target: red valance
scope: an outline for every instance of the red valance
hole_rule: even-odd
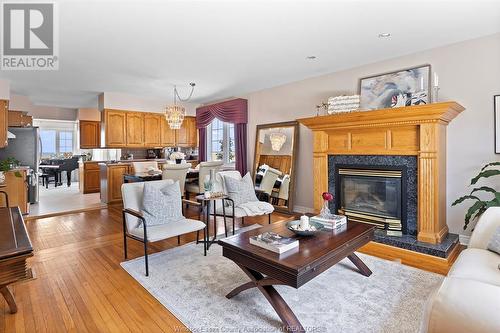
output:
[[[247,110],[248,100],[239,98],[210,105],[203,106],[196,109],[196,120],[197,128],[205,128],[216,118],[224,122],[236,124],[246,124],[248,120]]]

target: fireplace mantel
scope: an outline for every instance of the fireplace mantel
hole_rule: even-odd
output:
[[[455,102],[443,102],[425,105],[385,109],[371,111],[344,113],[299,119],[300,123],[313,130],[314,209],[319,210],[322,204],[320,193],[328,190],[328,155],[393,155],[418,156],[418,240],[431,243],[438,243],[447,235],[448,229],[446,222],[446,126],[465,108]]]

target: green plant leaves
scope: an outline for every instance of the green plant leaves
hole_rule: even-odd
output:
[[[452,206],[454,206],[461,203],[466,200],[469,199],[474,199],[478,201],[480,201],[480,198],[479,198],[475,196],[469,195],[465,195],[467,196],[463,196],[455,201],[455,202],[452,203]]]
[[[500,170],[487,170],[481,172],[475,177],[471,180],[471,185],[472,185],[476,184],[478,180],[482,178],[486,178],[491,177],[496,175],[500,175]]]
[[[485,170],[487,168],[491,166],[500,166],[500,162],[491,162],[493,163],[489,163],[484,166],[480,171],[481,172]]]

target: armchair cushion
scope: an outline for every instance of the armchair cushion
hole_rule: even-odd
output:
[[[141,211],[145,219],[146,224],[149,226],[160,225],[172,222],[178,221],[184,218],[182,214],[181,195],[179,182],[177,181],[172,184],[167,184],[161,187],[157,186],[157,184],[152,184],[148,182],[145,182],[143,192],[142,208]]]
[[[237,218],[252,216],[259,216],[263,215],[270,214],[274,211],[274,207],[267,202],[253,201],[254,202],[249,202],[245,204],[241,204],[241,205],[234,208],[234,216]],[[226,216],[233,216],[233,207],[234,206],[230,205],[225,207],[225,212]],[[216,214],[222,215],[223,211],[222,204],[217,202],[216,210]]]
[[[500,254],[500,227],[497,227],[496,231],[491,239],[488,244],[488,250],[492,251],[498,254]]]
[[[490,207],[482,214],[477,223],[471,236],[468,248],[474,248],[487,249],[489,241],[490,241],[497,228],[500,227],[500,207]]]
[[[256,198],[253,182],[249,172],[240,180],[236,179],[232,177],[224,177],[225,186],[227,191],[227,195],[234,201],[234,205],[237,207],[244,203],[254,201],[258,201],[257,196]]]
[[[147,238],[149,242],[153,242],[188,233],[204,229],[205,225],[203,222],[195,220],[182,218],[182,219],[177,221],[165,223],[160,225],[147,226]],[[132,235],[142,239],[144,238],[144,228],[140,227],[136,227],[128,232]]]
[[[498,269],[498,265],[500,262],[500,256],[490,251],[479,249],[471,248],[463,250],[448,273],[448,277],[473,280],[494,285],[500,287],[500,273]]]

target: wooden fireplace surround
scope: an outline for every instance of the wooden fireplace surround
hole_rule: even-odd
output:
[[[448,234],[448,228],[446,222],[446,128],[449,122],[465,109],[457,102],[443,102],[425,105],[395,108],[361,112],[344,113],[300,119],[297,121],[313,130],[314,209],[319,211],[322,204],[321,193],[328,190],[328,155],[394,155],[417,156],[418,160],[418,204],[417,239],[424,242],[439,243]]]

